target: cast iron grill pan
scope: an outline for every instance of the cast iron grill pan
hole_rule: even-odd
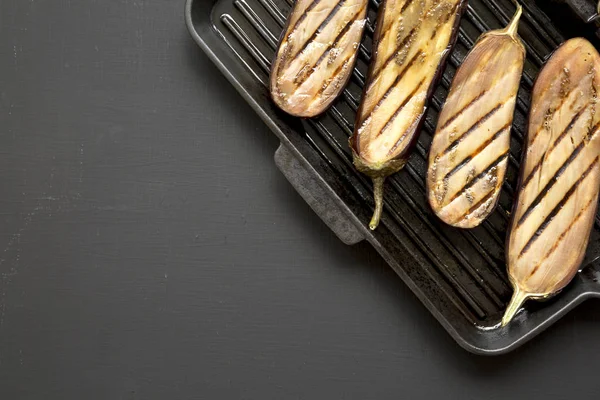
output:
[[[375,18],[379,1],[371,0],[365,37],[359,49],[358,61],[348,86],[330,109],[322,116],[305,120],[292,117],[279,110],[269,99],[268,86],[270,65],[293,0],[188,0],[186,7],[186,22],[193,37],[247,101],[281,140],[274,161],[286,177],[314,210],[344,243],[353,244],[367,239],[409,286],[458,343],[469,351],[486,354],[502,353],[513,349],[538,333],[586,298],[600,296],[600,285],[596,282],[600,275],[600,216],[597,216],[583,270],[560,295],[542,304],[531,303],[505,328],[496,327],[512,292],[506,275],[504,244],[515,188],[532,86],[544,61],[564,39],[562,34],[532,0],[524,0],[519,33],[525,43],[527,55],[514,118],[507,176],[496,211],[480,226],[472,230],[460,230],[447,226],[437,219],[429,208],[425,195],[426,158],[440,108],[443,103],[455,71],[480,34],[485,31],[505,26],[516,10],[511,0],[471,0],[462,20],[457,42],[431,101],[422,133],[406,167],[386,182],[384,214],[379,228],[373,233],[366,226],[373,210],[371,181],[354,169],[348,144],[370,57]]]

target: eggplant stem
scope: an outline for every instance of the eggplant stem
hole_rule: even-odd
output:
[[[382,213],[383,207],[383,188],[385,177],[377,177],[373,179],[373,184],[374,196],[375,208],[373,216],[369,224],[369,228],[372,230],[375,230],[379,224]]]
[[[516,11],[513,17],[508,26],[504,29],[504,33],[516,39],[516,35],[518,30],[519,21],[522,13],[522,7],[517,0],[516,2],[515,0],[516,6]]]
[[[528,299],[529,295],[525,292],[521,290],[518,286],[515,286],[514,293],[502,319],[501,327],[505,327],[514,317],[520,309],[525,301]]]

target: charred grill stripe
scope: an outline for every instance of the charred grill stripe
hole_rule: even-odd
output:
[[[319,26],[313,34],[304,42],[302,46],[294,55],[289,58],[288,64],[292,62],[301,54],[302,54],[309,44],[313,42],[316,38],[325,28],[330,23],[337,13],[342,7],[344,3],[349,0],[340,0],[331,10],[325,19]],[[303,18],[307,13],[305,11]]]
[[[292,27],[288,29],[285,35],[285,41],[288,42],[290,41],[291,37],[299,27],[306,19],[309,12],[313,10],[322,0],[315,0],[308,6],[307,6],[302,14],[296,21]],[[291,57],[291,53],[292,49],[289,45],[289,42],[280,48],[283,50],[280,56],[281,60],[276,68],[277,75],[279,75],[281,71],[292,63],[296,56]],[[292,11],[293,14],[295,11]]]
[[[600,128],[600,121],[597,123],[596,123],[590,131],[589,134],[589,138],[590,138],[596,135],[596,134]]]
[[[454,114],[451,117],[447,118],[443,125],[438,129],[439,133],[445,129],[461,115],[469,108],[479,100],[487,93],[484,91],[475,97]]]
[[[376,49],[379,43],[386,39],[386,38],[391,31],[391,27],[398,18],[387,18],[388,20],[386,24],[385,18],[381,18],[382,27],[378,36],[376,30],[376,37],[373,38],[373,50]],[[383,17],[385,13],[385,3],[380,6],[378,13]],[[407,0],[403,6],[401,10],[400,14],[411,4],[413,0]],[[379,25],[379,17],[377,20],[377,25]]]
[[[563,164],[556,173],[539,193],[523,214],[519,219],[517,223],[517,227],[521,226],[525,222],[527,218],[535,208],[543,199],[549,191],[556,183],[560,177],[571,163],[576,159],[578,155],[584,147],[584,142],[582,141],[574,150],[569,157]]]
[[[322,1],[320,0],[313,0],[313,1],[305,10],[298,20],[297,20],[292,29],[290,29],[288,34],[287,35],[288,38],[293,34],[304,21],[307,17],[310,11],[311,11]]]
[[[486,147],[497,139],[508,130],[509,132],[513,122],[509,122],[502,127],[491,137],[479,146],[472,155],[473,158],[486,148]]]
[[[423,114],[419,114],[414,116],[410,124],[408,127],[396,142],[390,149],[388,152],[388,156],[394,153],[400,145],[409,134],[409,133],[413,132],[415,127],[418,123],[420,119]]]
[[[334,7],[330,13],[321,24],[317,29],[317,33],[321,33],[326,26],[331,22],[337,13],[342,7],[344,2],[345,3],[349,0],[339,0],[335,7]]]
[[[585,106],[575,115],[571,121],[563,131],[552,144],[549,148],[540,159],[527,177],[523,182],[523,187],[526,187],[537,172],[540,169],[546,155],[550,153],[564,138],[570,131],[586,109],[588,108]]]
[[[400,81],[412,66],[422,53],[420,49],[411,59],[408,63],[405,64],[405,68],[400,72],[394,81],[373,108],[363,115],[370,115],[381,106],[390,94],[396,87]]]
[[[545,260],[549,258],[552,254],[559,246],[561,241],[565,238],[568,233],[578,221],[587,210],[593,202],[595,198],[591,198],[586,204],[574,218],[567,228],[564,230],[553,245],[539,262],[532,270],[530,277],[534,275]]]
[[[458,191],[454,194],[447,204],[449,204],[464,193],[465,191],[469,189],[473,186],[480,180],[489,174],[495,168],[501,163],[508,158],[509,151],[508,150],[501,155],[494,161],[482,172],[467,183]]]
[[[497,187],[499,186],[493,186],[487,194],[480,200],[469,209],[466,215],[470,215],[474,212],[484,204],[491,198],[495,196]]]
[[[530,249],[533,244],[543,233],[546,228],[552,221],[564,206],[573,194],[577,189],[581,183],[590,173],[597,164],[599,159],[600,158],[596,157],[583,173],[565,194],[563,197],[545,219],[525,245],[519,254],[518,258],[520,258]]]
[[[497,186],[494,186],[487,192],[485,196],[476,203],[469,208],[470,209],[465,210],[466,212],[456,218],[452,222],[453,224],[458,222],[462,220],[467,216],[471,215],[474,212],[484,204],[491,198],[495,196],[496,192]]]
[[[542,163],[540,162],[538,162],[526,179],[523,182],[522,187],[526,187],[533,177],[541,167]],[[542,156],[542,160],[544,157],[545,156]]]
[[[458,146],[462,140],[475,130],[494,115],[500,108],[504,106],[505,100],[497,105],[487,113],[476,121],[472,126],[459,137],[454,140],[448,147],[438,154],[439,157],[444,156]]]
[[[450,20],[451,16],[455,14],[460,4],[460,2],[456,2],[452,8],[443,16],[433,30],[430,40],[433,40],[437,34],[440,28],[444,25]]]
[[[412,91],[398,107],[383,127],[377,134],[376,137],[377,137],[384,133],[389,127],[402,110],[406,105],[418,91],[421,87],[425,81],[424,77],[416,86]],[[405,136],[408,132],[405,131],[402,136]]]
[[[294,84],[298,87],[302,85],[305,81],[309,79],[315,71],[320,65],[328,56],[330,51],[337,46],[339,42],[350,29],[354,21],[350,19],[335,39],[333,43],[329,47],[319,58],[315,64],[310,70],[308,74],[304,74],[298,77],[294,80]]]
[[[473,158],[473,156],[468,156],[464,159],[450,171],[445,175],[444,180],[448,180],[457,172],[470,162]]]
[[[373,83],[376,82],[379,76],[382,72],[394,59],[398,54],[398,53],[412,38],[417,32],[417,27],[414,27],[400,43],[391,53],[379,69],[374,73],[372,78],[368,80]],[[372,89],[370,86],[368,90]]]
[[[551,110],[547,110],[552,112],[546,118],[545,116],[545,121],[552,121],[556,115],[565,105],[567,100],[570,96],[579,86],[574,86],[562,97],[560,102],[557,107]],[[537,138],[541,132],[545,128],[543,123],[542,126],[538,128],[530,142],[530,143],[534,143]]]
[[[570,51],[568,51],[563,49],[564,56],[563,57],[563,65],[567,65],[568,61],[572,61],[571,60],[574,54],[578,52],[578,48],[571,48]],[[541,99],[546,97],[547,93],[551,90],[552,86],[553,85],[545,85],[540,91],[539,95],[537,97]],[[563,69],[563,73],[564,75],[564,71]]]
[[[511,127],[511,123],[508,123],[501,128],[488,139],[483,142],[472,154],[466,157],[466,158],[459,162],[459,164],[448,173],[447,173],[443,179],[449,179],[449,177],[473,159],[478,155],[488,146],[497,139]]]
[[[585,106],[575,115],[567,126],[563,131],[556,139],[549,148],[548,153],[552,151],[566,136],[573,128],[585,110],[588,108],[589,104]]]
[[[353,56],[354,55],[349,55],[346,59],[334,72],[328,80],[323,84],[319,90],[316,95],[318,101],[318,99],[323,93],[331,84],[333,82],[337,79],[339,74],[346,68]]]
[[[400,10],[400,14],[401,14],[412,4],[413,0],[407,0],[401,8]]]
[[[335,39],[332,43],[319,58],[313,67],[309,71],[307,74],[303,74],[303,76],[295,79],[294,83],[297,85],[296,90],[305,82],[307,81],[321,64],[329,55],[332,49],[336,48],[339,43],[349,31],[352,27],[357,17],[364,9],[363,7],[353,16],[339,33]],[[351,53],[351,57],[355,55],[355,53]]]

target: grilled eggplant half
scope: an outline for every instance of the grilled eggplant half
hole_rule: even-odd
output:
[[[589,237],[594,221],[600,183],[600,113],[597,109],[597,94],[600,87],[600,57],[594,46],[584,39],[576,38],[566,42],[557,49],[539,75],[533,89],[527,139],[522,165],[517,199],[513,210],[507,245],[508,273],[515,291],[502,320],[502,325],[506,325],[514,316],[525,300],[547,298],[564,288],[574,277],[584,257]]]
[[[381,215],[383,202],[383,185],[385,178],[401,169],[406,163],[411,148],[417,138],[430,97],[445,60],[455,40],[460,16],[466,5],[466,0],[385,0],[380,7],[374,41],[374,50],[369,71],[350,144],[354,155],[354,163],[357,169],[373,179],[375,203],[375,212],[369,225],[372,230],[377,227]]]
[[[495,208],[505,176],[510,143],[510,134],[517,94],[525,57],[525,48],[517,36],[517,28],[522,9],[520,4],[510,24],[504,29],[490,31],[482,35],[455,74],[446,102],[441,111],[429,155],[427,182],[427,192],[430,205],[438,217],[449,225],[461,228],[472,228],[480,224]]]
[[[290,14],[271,70],[270,89],[272,99],[280,108],[290,114],[301,117],[312,117],[324,112],[344,88],[352,72],[366,21],[368,0],[297,0]]]

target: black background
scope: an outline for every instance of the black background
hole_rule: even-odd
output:
[[[600,302],[588,301],[532,342],[506,356],[487,358],[465,353],[449,336],[368,244],[345,247],[298,196],[272,163],[277,140],[191,40],[183,25],[183,1],[153,0],[1,0],[0,11],[0,399],[328,399],[507,398],[592,399],[600,398]]]

